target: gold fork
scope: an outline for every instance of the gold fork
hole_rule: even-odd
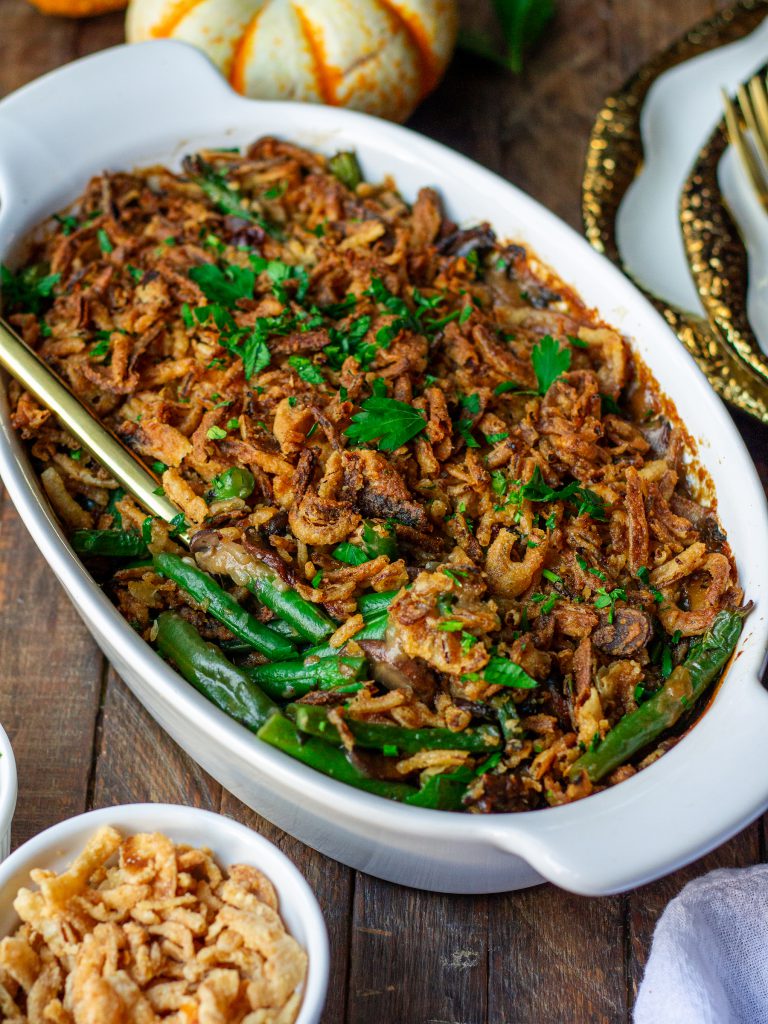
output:
[[[738,103],[742,116],[740,117],[736,106],[725,90],[721,90],[728,137],[735,149],[751,184],[763,207],[768,213],[768,181],[765,176],[768,169],[768,94],[762,75],[754,75],[747,87],[740,85],[737,91]],[[750,131],[748,136],[745,127]]]
[[[169,522],[179,515],[179,509],[159,492],[158,480],[133,452],[108,430],[96,417],[64,384],[44,362],[25,344],[5,321],[0,318],[0,365],[48,409],[52,411],[61,424],[113,477],[148,513]],[[186,533],[178,532],[179,539],[187,541]]]

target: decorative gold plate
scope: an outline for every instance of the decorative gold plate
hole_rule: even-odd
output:
[[[592,129],[582,187],[582,214],[587,237],[593,247],[616,263],[644,292],[664,316],[722,399],[768,424],[768,373],[762,374],[746,357],[748,351],[755,358],[756,342],[745,333],[746,256],[729,260],[728,287],[732,291],[726,296],[725,277],[715,289],[716,297],[702,291],[702,299],[712,322],[669,305],[644,289],[624,264],[617,246],[615,227],[620,204],[643,163],[643,150],[640,130],[640,114],[649,89],[662,73],[700,54],[738,40],[752,32],[768,13],[768,0],[745,0],[698,24],[636,72],[617,93],[607,97]],[[711,190],[706,198],[713,233],[722,229],[724,210],[718,205],[715,212],[715,192]],[[728,238],[729,254],[737,251],[732,239],[739,238],[731,222]],[[694,209],[697,184],[690,180],[689,211]],[[734,296],[738,299],[736,317],[726,302]],[[721,324],[729,324],[731,334],[720,337]]]

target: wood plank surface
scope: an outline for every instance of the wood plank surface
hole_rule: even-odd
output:
[[[623,896],[597,900],[577,897],[548,886],[490,897],[453,897],[402,888],[351,870],[316,853],[263,820],[225,791],[168,739],[106,663],[26,533],[7,496],[0,493],[0,718],[10,733],[19,763],[20,793],[14,828],[15,845],[57,820],[91,807],[143,800],[176,802],[214,809],[245,822],[277,843],[305,874],[321,902],[329,929],[333,960],[324,1024],[583,1024],[628,1022],[658,915],[686,881],[714,867],[744,865],[765,859],[764,823],[755,824],[703,860],[663,880]],[[516,78],[459,54],[442,85],[417,111],[411,126],[473,157],[533,194],[575,227],[580,229],[580,182],[589,130],[603,96],[684,29],[725,4],[705,0],[560,0],[556,24],[522,75]],[[69,60],[122,41],[121,14],[77,22],[43,17],[23,0],[0,0],[0,96]],[[737,414],[735,419],[768,484],[768,431]],[[487,3],[463,0],[464,22],[478,25],[487,20]]]

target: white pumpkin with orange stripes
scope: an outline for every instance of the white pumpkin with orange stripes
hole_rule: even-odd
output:
[[[238,92],[256,98],[312,101],[346,106],[397,121],[405,120],[425,94],[437,84],[451,56],[457,34],[458,14],[456,0],[131,0],[126,25],[128,42],[170,37],[191,43],[206,52]]]

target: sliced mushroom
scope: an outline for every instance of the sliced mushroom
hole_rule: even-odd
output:
[[[440,254],[461,257],[467,257],[472,251],[477,251],[482,254],[492,249],[496,241],[496,235],[486,222],[474,227],[455,231],[439,241],[436,248]]]
[[[613,623],[607,623],[592,634],[592,644],[605,654],[617,657],[625,657],[636,653],[644,647],[650,639],[652,630],[649,616],[641,610],[632,608],[624,608],[616,610]]]
[[[404,689],[413,692],[416,697],[423,701],[431,700],[435,693],[436,681],[433,673],[420,661],[403,654],[389,646],[385,641],[361,640],[359,644],[371,663],[373,678],[388,690]]]

